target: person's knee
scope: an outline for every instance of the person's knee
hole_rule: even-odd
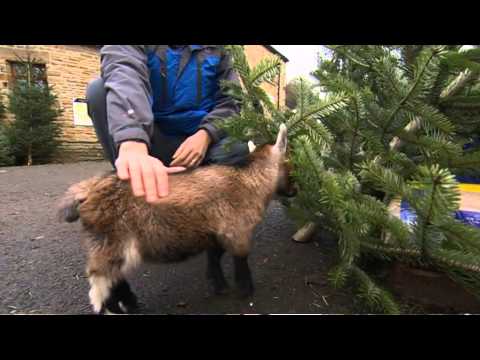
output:
[[[249,149],[246,143],[237,142],[228,137],[226,137],[216,144],[209,149],[207,156],[206,163],[220,164],[227,165],[234,165],[242,163],[247,157],[249,153]]]
[[[106,106],[106,91],[104,85],[103,78],[97,78],[89,83],[87,87],[86,94],[87,104],[89,114],[99,113],[96,110],[104,109]]]

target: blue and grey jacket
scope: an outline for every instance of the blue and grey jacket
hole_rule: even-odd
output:
[[[239,112],[239,107],[236,101],[222,91],[220,84],[220,80],[240,81],[233,69],[231,58],[220,45],[188,45],[179,50],[173,49],[166,45],[107,45],[101,48],[101,73],[107,92],[107,105],[109,129],[114,141],[117,145],[126,140],[140,140],[150,146],[150,139],[153,134],[153,122],[157,123],[163,133],[174,135],[191,135],[199,129],[205,129],[210,135],[214,144],[226,135],[224,131],[216,127],[211,121],[226,118]]]

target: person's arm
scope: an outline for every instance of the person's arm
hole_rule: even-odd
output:
[[[225,131],[216,127],[212,122],[227,118],[240,112],[240,107],[237,101],[230,96],[220,87],[220,86],[215,96],[216,106],[203,118],[199,128],[206,130],[209,134],[213,143],[217,142],[226,136]],[[229,53],[224,51],[218,67],[217,80],[219,85],[222,80],[234,81],[232,82],[240,83],[239,78],[233,67],[232,59]]]
[[[147,48],[143,45],[105,45],[101,50],[101,73],[107,92],[107,114],[110,133],[117,147],[126,140],[137,140],[143,142],[149,147],[153,128],[153,115],[150,101],[152,92],[149,79],[149,70],[147,64]]]
[[[168,174],[184,170],[184,168],[166,168],[161,161],[149,155],[150,140],[153,130],[153,115],[151,107],[151,88],[149,80],[149,72],[147,64],[147,47],[140,45],[106,45],[101,50],[101,72],[107,92],[107,114],[109,126],[109,130],[118,149],[118,157],[115,162],[118,177],[123,180],[130,180],[132,191],[135,196],[144,196],[148,202],[155,202],[161,197],[168,195]]]

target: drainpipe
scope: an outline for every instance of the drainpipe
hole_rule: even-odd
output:
[[[280,97],[281,77],[281,66],[280,64],[280,69],[278,77],[277,92],[277,108],[279,111],[280,107]]]

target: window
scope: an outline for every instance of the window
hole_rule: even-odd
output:
[[[11,73],[12,79],[12,84],[26,84],[29,77],[28,64],[20,62],[10,62]],[[46,64],[32,64],[31,71],[30,75],[33,83],[38,86],[45,88],[48,86],[46,72]]]

